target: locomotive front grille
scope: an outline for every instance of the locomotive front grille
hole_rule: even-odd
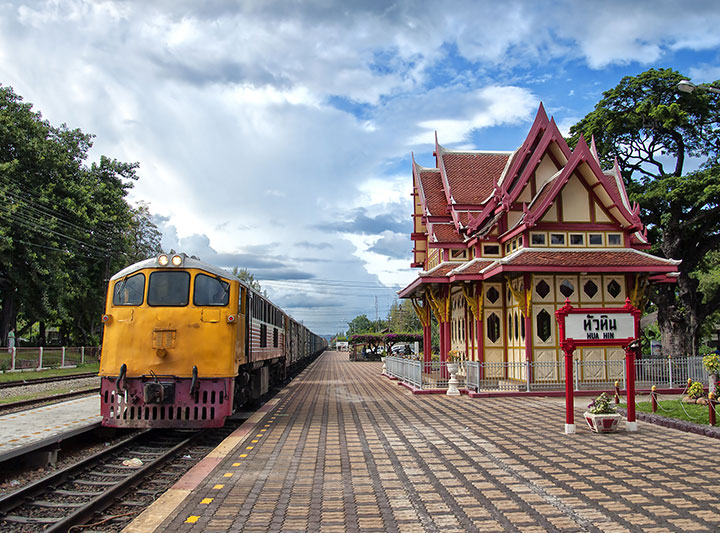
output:
[[[103,378],[101,392],[103,425],[111,427],[145,428],[150,427],[221,427],[224,423],[224,419],[232,413],[233,378],[199,379],[196,390],[191,394],[191,379],[177,379],[174,383],[174,400],[170,403],[147,402],[145,393],[148,388],[157,390],[157,385],[163,384],[144,381],[139,378],[130,378],[125,380],[125,388],[118,391],[114,380]]]

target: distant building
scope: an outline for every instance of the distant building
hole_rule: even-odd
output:
[[[341,351],[348,351],[349,349],[349,343],[346,341],[336,341],[336,350]]]
[[[525,142],[514,152],[463,151],[446,149],[435,141],[436,168],[423,168],[413,160],[414,231],[410,237],[414,243],[414,266],[421,269],[417,278],[398,295],[411,299],[425,329],[424,358],[430,360],[430,317],[432,312],[440,326],[440,358],[445,361],[449,350],[456,350],[467,359],[487,362],[556,361],[562,356],[554,312],[568,299],[576,307],[621,307],[629,297],[634,305],[643,307],[647,284],[675,282],[679,261],[657,257],[646,252],[650,247],[646,231],[639,217],[639,206],[630,204],[617,163],[611,171],[602,171],[595,148],[581,139],[574,151],[570,149],[553,120],[549,120],[541,105]],[[624,352],[619,347],[577,349],[575,355],[586,360],[622,359]],[[515,365],[517,375],[504,377],[524,379],[524,365]]]

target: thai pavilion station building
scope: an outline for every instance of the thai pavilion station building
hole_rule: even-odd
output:
[[[679,261],[660,258],[645,252],[650,247],[639,214],[639,206],[630,204],[617,163],[611,171],[602,171],[595,149],[581,139],[574,151],[570,149],[553,120],[549,120],[542,105],[523,145],[513,152],[454,151],[435,143],[436,168],[423,168],[413,160],[414,200],[414,261],[411,266],[421,268],[417,279],[399,293],[401,298],[411,298],[424,327],[424,360],[431,360],[431,312],[440,326],[440,360],[445,361],[450,350],[456,350],[463,359],[484,362],[554,362],[562,359],[555,313],[569,299],[574,307],[620,307],[628,297],[635,306],[642,307],[647,283],[674,282]],[[586,360],[623,360],[625,351],[618,347],[576,349],[575,356]],[[525,379],[525,364],[492,371],[509,373],[504,378]],[[534,375],[532,380],[559,379],[556,375]],[[540,365],[550,373],[558,373],[558,365]]]

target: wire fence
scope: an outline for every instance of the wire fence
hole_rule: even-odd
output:
[[[547,362],[488,362],[466,361],[459,363],[456,375],[460,387],[476,392],[495,391],[559,391],[565,388],[565,375],[564,360]],[[653,385],[662,388],[682,387],[688,379],[707,383],[708,374],[702,363],[702,357],[661,358],[635,360],[636,387],[649,388]],[[447,388],[449,376],[448,363],[439,361],[427,362],[395,357],[385,357],[386,374],[420,390]],[[620,382],[622,388],[626,387],[625,359],[603,360],[583,360],[573,359],[573,385],[575,390],[595,390],[614,387],[616,381]]]
[[[73,367],[88,363],[98,362],[100,351],[100,346],[82,346],[80,347],[22,347],[0,348],[0,370],[5,371],[36,370]]]

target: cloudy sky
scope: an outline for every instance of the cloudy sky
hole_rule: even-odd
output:
[[[541,100],[564,131],[591,110],[603,91],[615,86],[621,78],[652,68],[673,67],[700,83],[720,79],[720,6],[714,0],[674,1],[436,1],[164,0],[144,1],[60,0],[27,2],[0,0],[0,84],[12,87],[54,124],[64,123],[96,135],[93,158],[104,155],[141,164],[131,202],[146,201],[164,235],[164,245],[228,268],[247,268],[259,278],[273,300],[320,334],[340,332],[355,315],[385,316],[397,289],[412,281],[410,229],[411,153],[423,165],[432,166],[433,131],[437,130],[441,144],[453,148],[513,150],[522,142]]]

